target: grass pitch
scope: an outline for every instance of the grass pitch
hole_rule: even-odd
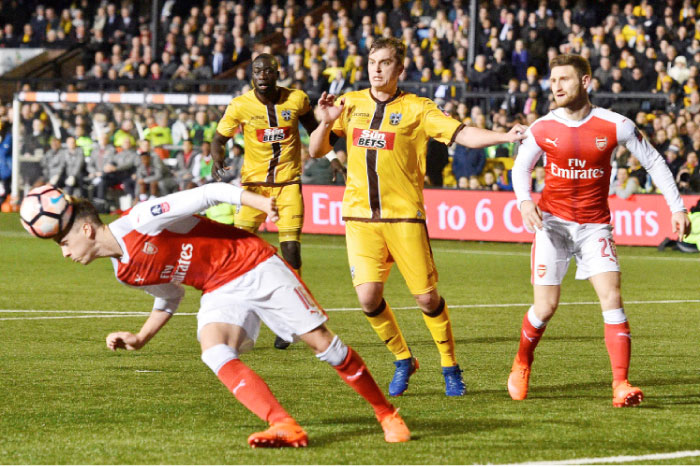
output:
[[[117,283],[107,259],[85,268],[62,258],[55,243],[30,238],[22,229],[15,214],[1,214],[0,227],[0,464],[435,464],[514,463],[664,453],[700,449],[700,413],[698,257],[672,252],[661,253],[649,248],[618,247],[623,270],[623,294],[633,334],[632,381],[643,389],[647,400],[637,409],[614,409],[611,404],[610,371],[603,338],[603,324],[595,294],[587,282],[573,281],[573,266],[564,284],[560,308],[537,349],[529,399],[518,403],[509,399],[505,384],[518,341],[521,319],[531,300],[529,277],[529,245],[432,241],[440,276],[440,291],[450,307],[459,358],[469,390],[463,398],[445,398],[437,351],[397,270],[392,273],[385,293],[421,366],[405,395],[394,400],[413,432],[413,441],[399,445],[387,445],[368,405],[340,381],[336,373],[299,343],[284,352],[272,348],[273,335],[264,328],[255,350],[242,358],[266,380],[281,402],[308,431],[311,445],[307,449],[251,450],[245,442],[248,435],[265,425],[240,405],[200,360],[195,335],[199,293],[190,288],[177,316],[142,351],[112,353],[105,348],[104,337],[113,330],[137,331],[147,316],[128,312],[150,312],[152,298]],[[360,313],[350,280],[343,237],[306,236],[303,240],[304,277],[317,299],[329,310],[331,328],[360,353],[385,391],[393,372],[392,358]],[[684,457],[662,462],[697,463],[700,457]]]

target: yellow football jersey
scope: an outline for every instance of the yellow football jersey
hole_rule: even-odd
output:
[[[232,99],[217,127],[217,131],[224,136],[231,137],[239,125],[243,126],[245,156],[241,174],[243,184],[250,184],[271,186],[299,181],[301,173],[301,144],[299,134],[299,117],[311,111],[308,95],[302,91],[280,87],[280,95],[277,104],[264,105],[256,96],[254,90]]]
[[[394,97],[384,102],[378,102],[367,89],[348,93],[341,97],[345,99],[344,110],[331,128],[336,135],[347,138],[348,172],[346,188],[343,200],[343,219],[356,219],[378,221],[401,220],[425,220],[425,211],[422,191],[425,177],[427,144],[430,137],[449,145],[464,124],[444,114],[432,100],[398,90]]]

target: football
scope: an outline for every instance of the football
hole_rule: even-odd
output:
[[[21,204],[20,209],[20,219],[23,226],[31,235],[41,238],[50,238],[54,237],[60,233],[68,226],[73,212],[73,208],[68,199],[61,190],[51,185],[43,185],[28,192]]]

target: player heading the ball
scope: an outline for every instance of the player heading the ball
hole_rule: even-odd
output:
[[[225,183],[213,183],[137,204],[124,216],[108,225],[103,224],[94,206],[86,199],[74,199],[70,202],[73,212],[73,223],[53,239],[59,243],[64,257],[86,265],[99,258],[108,258],[112,261],[117,279],[124,284],[141,289],[155,297],[152,312],[138,333],[122,331],[110,333],[105,341],[110,349],[136,350],[142,348],[168,321],[176,311],[185,293],[182,285],[189,285],[202,291],[198,320],[197,337],[201,344],[202,360],[243,405],[270,425],[269,429],[251,435],[247,442],[253,447],[307,446],[307,434],[281,405],[261,378],[240,360],[240,354],[253,348],[262,321],[276,334],[288,341],[302,340],[314,351],[318,359],[331,365],[347,384],[370,403],[382,427],[386,442],[402,442],[410,440],[410,432],[395,408],[385,398],[360,356],[326,327],[328,317],[304,284],[284,261],[276,255],[273,247],[252,233],[199,216],[194,214],[222,202],[254,208],[266,213],[274,222],[278,217],[276,201]]]

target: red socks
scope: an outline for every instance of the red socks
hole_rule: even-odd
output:
[[[217,375],[221,381],[243,405],[260,418],[270,424],[291,417],[284,409],[272,393],[264,380],[237,358],[229,361],[221,367]]]
[[[370,403],[378,419],[382,420],[385,416],[393,413],[396,409],[388,401],[378,386],[370,373],[361,357],[353,349],[348,346],[348,351],[345,360],[339,365],[334,367],[345,383],[352,388],[366,400]]]
[[[540,321],[534,324],[541,325],[539,328],[533,325],[530,320],[530,314],[532,314],[535,320],[534,313],[531,308],[525,315],[523,319],[518,352],[516,357],[520,362],[528,365],[528,366],[532,364],[534,357],[534,351],[546,328],[546,323]]]
[[[631,340],[629,323],[627,321],[617,324],[605,324],[605,342],[608,351],[612,369],[614,383],[628,378],[628,371],[630,362],[631,348]]]

